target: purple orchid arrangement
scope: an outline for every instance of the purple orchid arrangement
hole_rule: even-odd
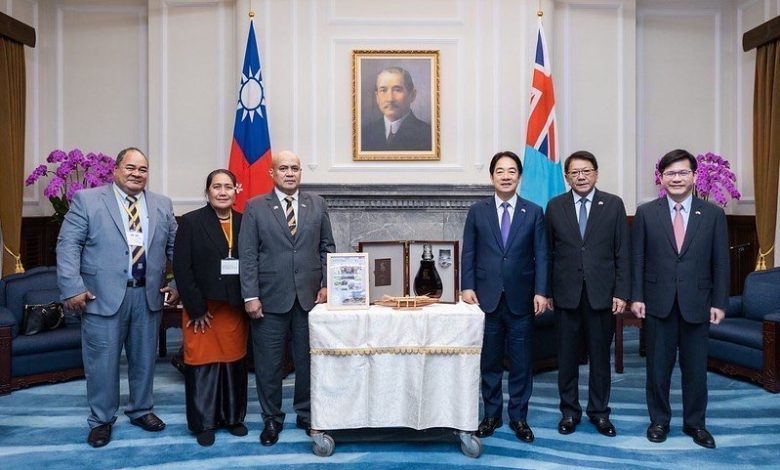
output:
[[[736,176],[727,160],[716,154],[710,152],[696,156],[697,166],[695,186],[694,190],[697,196],[705,200],[713,199],[715,203],[723,207],[727,205],[729,198],[737,200],[741,199],[741,194],[737,189],[735,184],[736,180]],[[656,163],[655,170],[655,183],[659,188],[659,197],[663,197],[666,193],[665,189],[661,185],[661,174],[658,169],[658,163]]]
[[[47,164],[42,164],[35,168],[27,178],[25,184],[29,186],[35,183],[40,179],[47,176],[51,177],[43,193],[51,202],[55,210],[54,219],[61,222],[68,210],[70,202],[77,191],[81,189],[101,186],[113,181],[114,159],[102,153],[88,153],[84,155],[80,149],[74,149],[67,153],[58,149],[51,152],[46,159]],[[48,164],[53,164],[57,168],[50,169]]]

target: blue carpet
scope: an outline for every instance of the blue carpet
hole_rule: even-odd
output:
[[[164,359],[159,360],[156,371],[155,392],[155,411],[168,425],[165,431],[155,434],[145,432],[129,424],[127,418],[121,414],[114,428],[113,441],[106,447],[94,450],[86,444],[88,410],[83,380],[31,388],[0,397],[0,469],[92,469],[137,468],[199,469],[272,466],[276,468],[339,469],[372,470],[408,468],[449,469],[464,467],[551,469],[562,468],[640,468],[659,469],[727,466],[731,469],[775,467],[780,455],[780,396],[771,394],[757,386],[712,373],[708,375],[710,394],[707,422],[719,448],[710,451],[697,446],[681,430],[681,399],[679,371],[675,371],[672,394],[673,416],[671,433],[664,444],[652,444],[645,439],[645,430],[648,423],[644,389],[644,360],[638,354],[638,330],[626,329],[625,374],[613,374],[612,419],[618,430],[617,438],[602,437],[588,422],[583,422],[573,435],[563,436],[557,433],[557,371],[536,375],[528,420],[536,435],[536,441],[530,445],[519,442],[505,424],[492,438],[483,439],[484,451],[479,459],[471,459],[461,454],[456,439],[447,439],[436,442],[337,442],[335,453],[327,458],[316,457],[311,450],[311,441],[303,431],[295,428],[295,416],[292,412],[292,379],[285,380],[284,409],[289,413],[278,445],[268,448],[259,445],[258,436],[262,427],[254,384],[250,378],[248,425],[251,434],[240,439],[220,430],[213,448],[199,447],[186,427],[182,376]],[[179,331],[169,330],[169,350],[177,350],[180,339]],[[127,382],[124,378],[121,385],[122,403],[127,400]],[[582,366],[580,384],[587,384],[587,366]],[[580,397],[586,397],[586,390],[581,387]]]

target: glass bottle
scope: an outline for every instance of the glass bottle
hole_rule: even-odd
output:
[[[414,280],[414,289],[415,295],[420,296],[425,295],[432,298],[440,298],[443,291],[442,281],[436,269],[431,244],[424,244],[422,257],[420,262],[420,266]]]

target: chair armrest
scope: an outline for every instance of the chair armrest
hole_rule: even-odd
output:
[[[14,338],[18,336],[19,330],[19,325],[18,325],[15,317],[10,310],[4,307],[0,307],[0,327],[11,327],[11,337]]]
[[[740,317],[744,316],[742,312],[743,307],[742,296],[731,296],[728,301],[728,305],[725,314],[725,318],[731,318]]]
[[[766,322],[768,321],[769,322],[780,323],[780,310],[777,310],[764,316],[763,320]]]

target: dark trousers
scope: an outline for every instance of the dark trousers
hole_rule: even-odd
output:
[[[668,425],[671,419],[670,393],[671,379],[678,351],[681,372],[684,425],[695,427],[704,427],[708,396],[707,391],[707,367],[709,322],[689,323],[683,319],[676,299],[672,311],[665,319],[648,315],[645,320],[646,340],[646,370],[647,374],[646,389],[648,410],[651,422]]]
[[[285,415],[281,410],[282,402],[283,360],[286,333],[290,330],[292,338],[292,350],[295,372],[294,409],[299,417],[310,419],[310,364],[308,312],[304,310],[297,299],[289,312],[280,314],[264,312],[264,317],[251,321],[256,384],[264,422],[271,419],[283,424]]]
[[[510,310],[503,294],[496,310],[485,314],[485,321],[483,345],[481,356],[481,388],[485,417],[502,418],[503,403],[502,382],[504,369],[503,364],[505,353],[509,356],[510,363],[508,382],[509,401],[507,409],[510,421],[526,421],[529,401],[532,391],[532,353],[531,336],[533,325],[533,315],[515,315]]]
[[[610,346],[614,335],[614,318],[610,309],[592,310],[584,284],[583,286],[580,303],[576,309],[557,309],[558,329],[558,361],[559,365],[558,384],[560,399],[560,409],[563,415],[581,419],[582,411],[578,396],[579,360],[581,344],[584,340],[589,358],[589,380],[587,414],[591,418],[609,417],[610,412],[609,403],[611,384]]]
[[[217,363],[193,366],[185,365],[185,385],[187,420],[189,430],[196,433],[221,427],[228,427],[243,423],[246,415],[247,405],[247,371],[246,360],[242,359],[228,363]]]

